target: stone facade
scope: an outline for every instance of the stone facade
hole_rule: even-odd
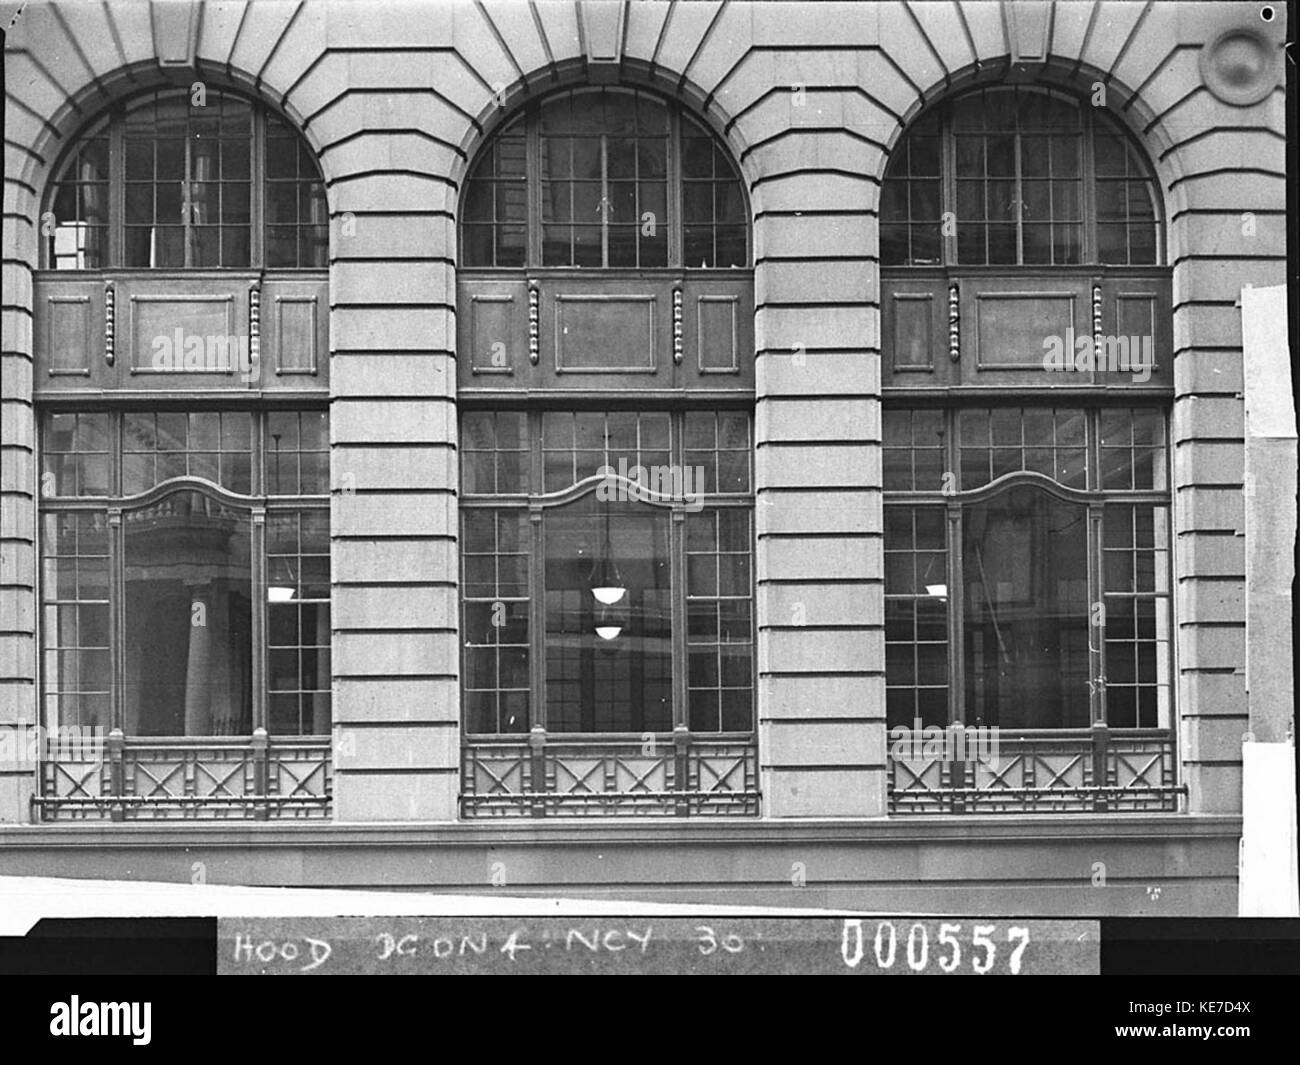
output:
[[[238,88],[277,107],[299,127],[319,159],[329,192],[335,729],[356,736],[336,762],[334,825],[247,832],[186,826],[184,845],[222,848],[214,876],[235,882],[400,884],[444,887],[485,883],[492,855],[509,851],[521,887],[597,892],[673,879],[705,898],[718,879],[753,885],[755,898],[779,895],[794,861],[821,863],[825,901],[877,905],[912,886],[916,903],[1005,906],[1004,877],[1048,885],[1014,893],[1022,910],[1147,911],[1147,883],[1177,884],[1153,913],[1231,911],[1242,792],[1241,737],[1247,726],[1241,288],[1285,283],[1284,99],[1279,60],[1258,103],[1228,104],[1206,86],[1202,60],[1221,33],[1246,26],[1281,48],[1286,8],[1250,3],[1117,2],[653,3],[364,3],[352,0],[108,3],[2,3],[0,23],[7,26],[0,500],[0,728],[18,728],[36,719],[36,493],[32,294],[43,194],[60,150],[104,105],[172,76]],[[763,816],[754,825],[714,826],[458,825],[456,198],[476,149],[518,104],[543,92],[613,76],[678,98],[722,138],[738,162],[752,202],[755,288],[758,706]],[[1177,704],[1188,814],[1107,822],[1101,817],[900,825],[887,821],[877,200],[889,151],[923,105],[967,85],[1003,78],[1047,81],[1095,94],[1147,147],[1165,203],[1176,356],[1172,425]],[[0,769],[0,856],[11,846],[22,867],[64,875],[106,875],[84,848],[129,845],[159,879],[187,876],[166,825],[59,829],[30,825],[31,770]],[[376,848],[390,859],[355,857],[328,868],[305,857],[311,848]],[[1104,862],[1121,888],[1111,894],[1086,892],[1093,862]],[[591,871],[580,884],[558,874],[580,851]],[[658,869],[633,853],[668,846],[676,858]],[[455,848],[442,871],[429,871],[438,847]]]

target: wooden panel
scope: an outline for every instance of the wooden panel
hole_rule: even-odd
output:
[[[329,342],[328,278],[325,271],[278,271],[265,276],[251,271],[40,271],[35,280],[37,387],[60,394],[82,390],[268,390],[328,390]],[[252,356],[260,340],[260,358]]]
[[[976,294],[975,351],[976,366],[980,369],[1006,369],[1042,370],[1047,338],[1053,337],[1068,338],[1074,332],[1075,312],[1075,294],[1070,292],[981,292]]]
[[[917,270],[885,271],[882,275],[881,322],[884,386],[892,387],[967,385],[1022,387],[1082,387],[1125,384],[1163,386],[1173,383],[1170,328],[1170,278],[1166,268],[1080,268],[1055,270],[1048,275],[1025,268],[1008,268],[1005,273],[975,268],[969,276]],[[1151,373],[1107,372],[1096,367],[1113,349],[1126,359],[1134,337],[1149,336],[1156,369]],[[951,360],[950,286],[957,288],[956,361]],[[1141,360],[1143,348],[1140,338],[1136,346]]]
[[[93,337],[92,330],[91,298],[88,294],[80,295],[48,296],[45,306],[48,370],[50,376],[71,375],[89,377]]]
[[[554,311],[555,365],[557,373],[654,373],[656,366],[656,296],[647,294],[557,294],[553,298]]]
[[[754,301],[751,271],[655,271],[558,269],[539,271],[459,271],[457,282],[457,381],[459,389],[484,392],[524,389],[621,392],[629,388],[676,389],[693,386],[749,394],[754,382]]]
[[[935,343],[932,327],[935,300],[931,294],[897,293],[892,295],[892,318],[888,349],[892,358],[892,368],[898,372],[916,371],[932,373],[934,369],[933,359]]]
[[[1113,355],[1104,350],[1099,355],[1109,355],[1108,367],[1128,357],[1129,371],[1098,372],[1098,381],[1111,384],[1129,381],[1151,385],[1173,385],[1173,357],[1171,329],[1171,286],[1169,277],[1119,276],[1106,279],[1102,284],[1102,324],[1104,345],[1110,345],[1114,350]],[[1132,369],[1135,351],[1138,369]]]
[[[700,374],[724,373],[731,374],[739,372],[738,316],[738,297],[733,295],[700,295],[696,301],[697,313],[697,351]]]
[[[1156,341],[1158,330],[1158,299],[1155,293],[1118,293],[1115,298],[1113,316],[1115,328],[1113,336],[1103,338],[1103,348],[1098,353],[1099,380],[1106,380],[1118,376],[1126,378],[1153,380],[1157,366]]]
[[[253,388],[325,391],[329,388],[329,312],[328,279],[325,271],[314,272],[296,271],[291,274],[270,274],[263,279],[260,288],[260,360],[263,372],[255,374],[251,384]],[[232,285],[237,322],[250,321],[251,283],[244,281]]]
[[[1121,293],[1116,296],[1116,309],[1117,335],[1131,336],[1136,335],[1151,337],[1153,345],[1157,327],[1156,322],[1157,298],[1155,293]]]
[[[944,271],[910,271],[885,271],[881,276],[880,317],[881,370],[882,385],[886,387],[943,387],[954,383],[960,368],[948,356],[947,322],[950,279]]]
[[[317,348],[318,318],[318,298],[314,295],[278,295],[273,298],[275,353],[275,374],[317,374],[319,354]]]
[[[521,347],[521,337],[515,323],[515,297],[511,293],[489,294],[477,293],[471,296],[469,309],[470,329],[470,361],[473,374],[512,374],[516,355]]]
[[[201,373],[233,376],[247,362],[248,334],[236,330],[234,294],[208,295],[178,295],[134,294],[130,296],[129,363],[131,374],[180,374]]]

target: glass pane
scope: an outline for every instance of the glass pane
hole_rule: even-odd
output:
[[[885,509],[885,578],[887,715],[889,727],[915,727],[918,717],[922,725],[948,724],[948,667],[947,626],[949,592],[947,584],[946,523],[941,507],[907,507],[892,505]]]
[[[987,172],[990,177],[1015,176],[1015,137],[1008,135],[995,135],[987,137],[985,144]]]
[[[1013,728],[1077,728],[1089,725],[1089,630],[1087,526],[1085,506],[1063,502],[1033,487],[1018,487],[963,509],[963,567],[966,590],[964,618],[966,715],[968,723]]]
[[[672,728],[672,622],[669,550],[671,515],[667,510],[633,503],[601,503],[589,496],[571,506],[546,512],[544,523],[546,604],[547,728],[556,732],[666,731]]]
[[[248,735],[251,731],[251,523],[247,514],[229,509],[196,492],[177,492],[149,507],[124,513],[125,566],[124,711],[127,735],[162,736]]]
[[[1021,156],[1022,176],[1026,178],[1035,177],[1047,177],[1050,172],[1049,157],[1049,150],[1050,141],[1047,137],[1024,136],[1021,140]]]
[[[43,723],[49,730],[67,726],[98,727],[107,731],[111,676],[108,642],[107,520],[104,513],[79,512],[46,515],[42,524],[42,550],[44,566],[42,636],[45,651],[43,681],[46,698]]]
[[[938,177],[940,173],[940,141],[939,137],[917,135],[915,131],[909,139],[909,173],[913,176],[929,176]]]

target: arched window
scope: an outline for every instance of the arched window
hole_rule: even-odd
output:
[[[1161,212],[1157,189],[1141,151],[1103,110],[1051,89],[1009,86],[982,89],[937,105],[910,127],[890,159],[880,204],[886,691],[888,725],[897,739],[890,761],[890,804],[894,813],[1175,810],[1171,484],[1167,431],[1173,352],[1168,268],[1160,264]],[[908,743],[926,730],[959,728],[965,753]]]
[[[653,95],[623,89],[579,89],[536,102],[492,139],[476,161],[463,200],[457,322],[460,471],[463,815],[753,815],[757,810],[753,538],[753,284],[744,193],[731,160],[704,127]]]
[[[331,674],[327,214],[322,176],[302,137],[268,109],[239,95],[163,88],[134,97],[96,119],[59,160],[46,194],[44,265],[33,285],[35,403],[39,404],[41,714],[48,735],[83,737],[83,746],[57,747],[42,761],[38,805],[43,820],[174,817],[199,819],[328,817],[331,798]]]
[[[109,750],[60,751],[43,765],[41,805],[46,819],[95,816],[280,817],[323,816],[329,811],[328,753],[331,719],[328,413],[323,408],[219,409],[209,406],[179,410],[86,409],[47,412],[42,424],[42,721],[51,736],[123,737]]]
[[[301,136],[268,108],[235,95],[216,91],[158,90],[128,101],[100,119],[71,146],[60,163],[46,207],[46,266],[55,269],[153,268],[321,268],[327,265],[328,223],[323,177]]]
[[[550,97],[510,122],[480,153],[466,186],[461,215],[463,267],[543,267],[708,268],[748,266],[748,220],[743,189],[736,170],[715,138],[694,120],[649,93],[621,89],[576,89]]]
[[[881,265],[1145,265],[1159,262],[1161,221],[1154,181],[1134,143],[1105,112],[1052,89],[996,86],[969,93],[932,109],[911,127],[892,155],[880,197]]]

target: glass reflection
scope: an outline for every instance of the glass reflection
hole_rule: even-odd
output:
[[[672,621],[669,553],[671,512],[637,503],[600,503],[590,496],[568,507],[548,512],[544,520],[546,611],[547,728],[555,732],[667,731],[672,729]],[[592,592],[601,575],[615,570],[626,593],[612,604],[601,603]]]
[[[965,586],[965,692],[968,723],[1013,728],[1080,728],[1089,726],[1089,653],[1086,507],[1061,501],[1036,487],[1018,487],[964,510],[963,559]]]
[[[225,507],[198,492],[182,491],[168,495],[155,504],[124,513],[125,565],[125,730],[128,735],[165,736],[248,735],[251,731],[251,527],[248,515]]]

